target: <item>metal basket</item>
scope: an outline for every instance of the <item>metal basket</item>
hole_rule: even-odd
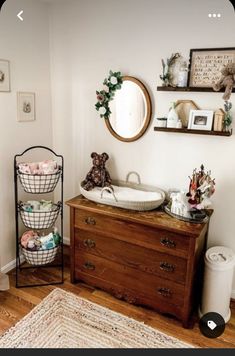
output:
[[[60,202],[56,204],[53,204],[52,209],[48,211],[44,211],[30,212],[24,210],[22,202],[19,206],[18,205],[20,215],[23,223],[25,226],[31,229],[46,229],[51,227],[54,225],[60,211],[61,207],[61,202]]]
[[[22,185],[25,192],[35,194],[40,194],[53,192],[58,182],[61,175],[62,170],[60,166],[58,170],[56,173],[44,175],[37,175],[21,173],[18,169],[18,173],[19,179]]]
[[[27,263],[37,266],[41,265],[45,265],[50,263],[54,261],[56,257],[59,247],[60,246],[57,246],[51,249],[46,250],[30,251],[26,249],[21,246],[22,252],[23,255]]]

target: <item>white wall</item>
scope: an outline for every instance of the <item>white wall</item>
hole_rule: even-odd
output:
[[[132,75],[143,81],[149,89],[153,105],[153,118],[166,115],[171,102],[180,99],[193,99],[201,108],[214,110],[223,106],[222,95],[218,93],[165,93],[156,91],[156,86],[160,84],[161,58],[165,58],[178,51],[188,58],[190,48],[223,47],[234,46],[234,33],[235,29],[234,12],[228,0],[202,0],[198,1],[184,0],[74,0],[63,2],[59,0],[54,2],[51,11],[52,96],[53,100],[53,130],[55,147],[61,148],[66,157],[65,194],[67,199],[79,193],[78,187],[91,165],[90,153],[94,151],[101,152],[106,151],[111,156],[108,165],[112,177],[124,179],[129,170],[135,170],[139,172],[144,183],[153,184],[166,189],[175,187],[185,189],[188,185],[188,177],[194,168],[200,166],[202,162],[216,179],[216,192],[213,198],[215,211],[211,219],[209,239],[209,245],[222,244],[231,247],[235,252],[234,226],[235,206],[234,202],[235,192],[235,162],[234,158],[235,136],[228,138],[193,135],[158,133],[153,131],[154,119],[145,135],[134,143],[123,143],[112,137],[94,107],[96,100],[95,91],[100,88],[110,69],[119,70],[125,75]],[[218,20],[207,18],[210,12],[221,13],[222,17]],[[231,98],[235,108],[234,93]]]
[[[3,267],[15,258],[15,232],[14,207],[13,162],[13,158],[16,153],[20,153],[26,148],[30,146],[39,144],[51,147],[52,143],[51,96],[50,79],[49,44],[48,21],[48,12],[47,5],[34,0],[7,0],[2,9],[0,16],[0,58],[10,60],[11,84],[11,93],[0,93],[0,210],[0,245],[1,263]],[[36,92],[36,122],[20,123],[16,121],[17,109],[17,99],[16,95],[17,91]],[[25,20],[22,23],[16,16],[22,8],[24,12],[23,16]]]

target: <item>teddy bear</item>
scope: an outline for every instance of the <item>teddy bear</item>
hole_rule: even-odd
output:
[[[95,187],[108,187],[112,189],[111,183],[112,181],[109,173],[105,167],[105,163],[109,158],[108,154],[106,153],[99,154],[95,152],[91,153],[91,157],[93,161],[93,166],[90,170],[86,176],[85,180],[83,180],[81,184],[83,188],[84,189],[88,191],[92,190]]]
[[[221,72],[222,76],[218,82],[214,84],[213,88],[215,91],[219,91],[221,88],[225,87],[225,92],[223,96],[223,98],[225,101],[229,100],[235,83],[235,63],[233,62],[234,63],[229,63],[225,66],[222,68]]]

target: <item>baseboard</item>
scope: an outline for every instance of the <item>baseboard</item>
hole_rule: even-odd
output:
[[[16,268],[16,259],[15,259],[11,261],[7,264],[1,268],[1,272],[3,273],[7,273],[11,271],[12,269]]]

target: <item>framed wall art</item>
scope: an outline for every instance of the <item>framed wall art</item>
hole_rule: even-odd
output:
[[[221,75],[221,70],[223,66],[233,62],[235,63],[235,48],[222,48],[200,49],[190,49],[190,63],[189,68],[188,87],[201,87],[210,88],[220,79]]]
[[[10,92],[10,62],[7,60],[0,59],[0,92]]]
[[[210,110],[191,110],[188,124],[188,129],[197,130],[205,130],[210,131],[212,130],[213,116],[214,112]]]
[[[18,92],[17,95],[17,111],[18,109],[17,117],[17,121],[21,122],[25,122],[34,121],[35,119],[35,93],[27,92]]]

